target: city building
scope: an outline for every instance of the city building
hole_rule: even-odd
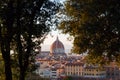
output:
[[[50,47],[50,55],[55,56],[66,56],[65,51],[64,45],[63,44],[58,38],[57,36],[57,38],[52,44]]]
[[[57,68],[51,68],[51,78],[58,78],[57,73]]]
[[[78,77],[83,76],[83,63],[77,62],[75,63],[67,63],[65,66],[65,72],[66,76],[74,76]]]
[[[60,78],[71,77],[72,79],[73,80],[120,80],[120,68],[114,63],[116,62],[112,62],[108,65],[102,66],[104,67],[100,67],[93,65],[85,65],[87,64],[85,59],[84,56],[80,55],[79,56],[77,55],[71,55],[67,56],[65,52],[65,49],[63,44],[58,38],[57,36],[57,38],[52,44],[50,47],[50,51],[41,51],[41,53],[37,55],[36,60],[36,64],[39,65],[38,70],[37,68],[36,73],[40,76],[44,78],[50,78],[51,80],[62,79]]]
[[[83,75],[84,77],[95,78],[106,78],[106,72],[104,68],[103,67],[93,66],[87,66],[83,68]]]
[[[109,78],[119,80],[120,78],[120,68],[114,63],[116,62],[111,62],[110,65],[108,65],[104,67],[106,71],[106,77]]]
[[[44,57],[48,56],[50,52],[51,51],[41,51],[41,54],[40,52],[39,56]]]

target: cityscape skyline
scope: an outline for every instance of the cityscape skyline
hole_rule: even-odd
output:
[[[55,41],[57,37],[58,37],[60,41],[64,44],[66,54],[67,52],[68,54],[71,50],[72,46],[73,46],[72,41],[68,40],[69,36],[68,34],[64,34],[60,32],[57,30],[58,31],[53,31],[50,33],[49,33],[41,46],[41,50],[44,51],[49,51],[50,49],[51,44]]]

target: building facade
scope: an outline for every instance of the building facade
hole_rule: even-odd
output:
[[[52,44],[50,47],[50,55],[55,56],[66,56],[65,51],[64,45],[63,44],[58,38],[57,36],[57,38]]]
[[[67,76],[74,76],[78,77],[83,76],[83,63],[67,63],[65,66],[65,72]]]
[[[84,66],[83,73],[83,77],[96,78],[106,78],[106,73],[105,69],[101,68],[97,66],[86,66],[85,68]]]

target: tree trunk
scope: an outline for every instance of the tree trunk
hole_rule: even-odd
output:
[[[17,24],[18,30],[17,39],[18,43],[17,41],[18,49],[18,55],[19,59],[18,57],[20,71],[19,80],[25,80],[26,72],[29,65],[29,58],[31,50],[31,46],[32,40],[31,42],[31,37],[32,33],[31,35],[33,24],[33,22],[37,8],[39,10],[42,5],[43,5],[44,1],[45,1],[47,0],[43,0],[39,1],[39,7],[37,7],[33,8],[32,15],[30,13],[31,18],[30,16],[30,21],[29,30],[27,31],[29,36],[28,35],[27,44],[27,52],[23,53],[24,51],[21,49],[25,46],[22,46],[21,37],[20,36],[22,35],[21,31],[21,27],[22,27],[19,20],[20,20],[21,10],[21,4],[20,6],[21,2],[20,0],[17,0]]]
[[[10,52],[10,46],[9,42],[3,40],[1,44],[1,48],[3,60],[4,60],[5,68],[5,76],[6,76],[5,80],[12,80],[12,76],[11,65]],[[4,42],[3,43],[3,41],[4,41]]]
[[[20,75],[19,80],[25,80],[25,72],[22,68],[20,71]]]
[[[12,32],[13,28],[14,16],[14,14],[13,2],[15,2],[13,0],[8,0],[10,1],[6,1],[7,6],[5,10],[5,15],[4,13],[5,18],[4,21],[5,19],[4,26],[0,28],[4,29],[4,32],[0,31],[0,35],[1,41],[0,39],[1,43],[0,41],[1,47],[2,57],[3,57],[5,68],[5,80],[12,80],[12,73],[11,66],[10,51],[10,42],[14,33]]]
[[[10,55],[6,55],[6,59],[4,59],[5,64],[4,62],[5,66],[5,70],[6,80],[12,80],[12,76],[11,65],[10,59]],[[4,54],[6,54],[5,52]]]

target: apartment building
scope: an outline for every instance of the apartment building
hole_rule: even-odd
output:
[[[83,63],[77,62],[75,63],[67,63],[65,66],[65,74],[68,76],[77,76],[75,77],[79,76],[77,77],[83,76]]]
[[[96,78],[105,78],[106,77],[106,73],[105,69],[97,66],[86,66],[85,68],[84,66],[83,73],[83,77]]]

